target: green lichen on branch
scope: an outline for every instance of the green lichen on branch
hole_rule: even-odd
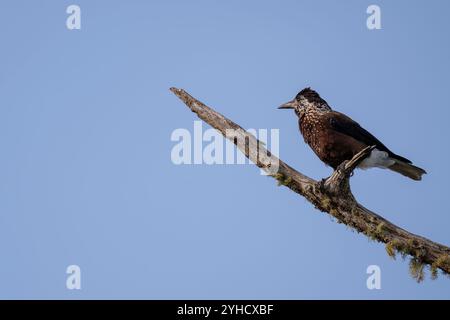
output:
[[[365,233],[370,239],[374,241],[383,242],[385,236],[387,231],[387,228],[385,222],[380,222],[376,227],[370,226],[372,225],[367,225],[367,229],[366,229]]]
[[[436,279],[438,275],[438,269],[450,265],[450,257],[448,254],[444,254],[440,256],[439,256],[436,260],[431,266],[431,275],[432,279]]]
[[[277,180],[277,182],[278,186],[282,186],[281,185],[285,186],[289,186],[292,182],[293,181],[291,177],[287,177],[283,174],[281,173],[277,173],[273,175],[270,175]]]
[[[380,238],[384,236],[386,234],[387,228],[385,222],[380,222],[382,223],[379,223],[375,231],[376,235]]]
[[[424,269],[425,265],[420,259],[413,257],[415,258],[411,258],[409,265],[409,271],[411,276],[419,283],[423,281],[425,276]]]
[[[387,245],[385,247],[387,253],[391,258],[395,260],[396,258],[397,253],[403,252],[404,248],[404,246],[403,242],[397,239],[394,239],[385,244]]]
[[[417,241],[410,239],[406,242],[398,239],[393,239],[386,244],[386,252],[391,258],[396,259],[396,255],[399,254],[404,258],[411,255],[412,257],[409,263],[410,275],[418,282],[424,281],[425,276],[425,266],[428,264],[423,260],[427,254],[427,252],[423,245]],[[429,266],[431,279],[437,279],[439,271],[439,269],[446,269],[450,264],[450,256],[447,254],[442,254]],[[443,274],[447,274],[444,271]]]

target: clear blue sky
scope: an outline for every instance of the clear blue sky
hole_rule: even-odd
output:
[[[354,118],[396,152],[412,160],[430,173],[420,183],[383,170],[358,171],[352,179],[352,188],[360,202],[408,230],[450,245],[450,215],[448,205],[449,157],[449,87],[450,61],[448,1],[124,1],[6,1],[0,2],[0,150],[0,298],[277,298],[288,299],[319,298],[450,298],[450,278],[443,277],[418,284],[408,275],[408,261],[389,259],[382,244],[373,243],[314,209],[307,201],[247,165],[175,166],[170,158],[172,131],[178,127],[192,130],[195,117],[167,89],[172,86],[182,87],[246,128],[280,128],[280,157],[314,179],[328,176],[330,172],[301,141],[294,113],[276,110],[276,106],[294,96],[302,87],[312,86],[336,109]],[[66,266],[77,263],[82,269],[82,290],[66,290]],[[69,31],[65,26],[67,5],[78,4],[82,11],[82,30]],[[375,3],[381,7],[382,30],[366,29],[366,6]],[[366,267],[372,264],[381,266],[382,290],[366,289]]]

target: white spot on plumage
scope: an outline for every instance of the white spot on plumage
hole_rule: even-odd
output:
[[[394,164],[395,163],[394,159],[390,158],[387,152],[378,150],[379,149],[375,149],[371,152],[370,156],[363,160],[358,167],[362,169],[368,169],[373,167],[384,168],[382,169],[387,168]]]

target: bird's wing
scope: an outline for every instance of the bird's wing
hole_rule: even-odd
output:
[[[388,149],[385,145],[369,132],[363,128],[356,122],[347,116],[341,113],[334,111],[327,113],[329,118],[330,125],[336,131],[349,136],[369,146],[374,145],[381,151],[386,151],[390,157],[395,158],[407,163],[411,163],[411,161],[394,153]]]

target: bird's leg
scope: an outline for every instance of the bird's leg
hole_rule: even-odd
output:
[[[350,173],[353,173],[354,169],[367,157],[369,156],[373,149],[375,149],[375,145],[373,146],[368,146],[356,154],[354,155],[352,159],[348,161],[344,161],[341,165],[344,165],[344,169],[343,167],[344,172],[350,176],[351,176]]]
[[[331,176],[324,181],[323,180],[320,182],[321,190],[326,190],[332,194],[336,194],[343,193],[351,194],[350,188],[349,177],[353,176],[354,170],[357,166],[362,161],[368,156],[375,147],[376,146],[368,146],[359,152],[350,160],[346,160],[341,163],[335,170]]]
[[[344,160],[336,169],[336,171],[340,171],[340,172],[344,173],[348,170],[347,166],[349,162],[349,160]]]

